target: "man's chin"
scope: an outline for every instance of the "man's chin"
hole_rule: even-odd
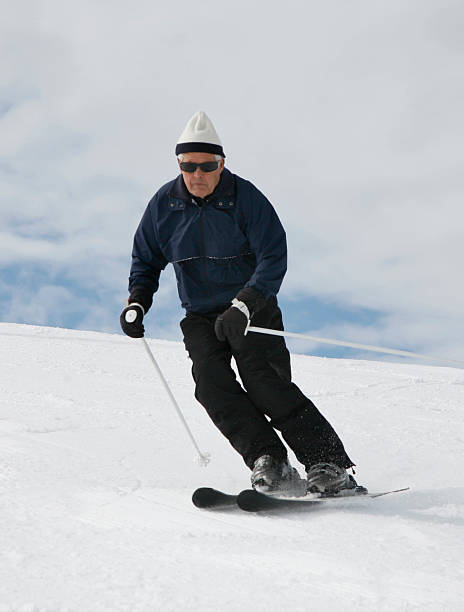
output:
[[[197,197],[205,198],[209,193],[207,189],[192,189],[191,194]]]

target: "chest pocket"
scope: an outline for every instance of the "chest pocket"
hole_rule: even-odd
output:
[[[222,200],[213,204],[213,207],[219,210],[234,210],[235,208],[235,203],[233,200],[229,200],[225,199],[227,200]]]
[[[209,256],[224,257],[232,257],[240,255],[250,251],[249,244],[240,220],[239,212],[234,201],[226,199],[217,201],[203,210],[203,220],[205,247],[205,254]]]
[[[173,211],[180,211],[185,210],[187,204],[183,201],[177,200],[170,200],[168,204],[168,210]]]

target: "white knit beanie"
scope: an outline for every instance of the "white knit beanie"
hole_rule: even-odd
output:
[[[175,151],[176,155],[189,152],[204,152],[218,154],[225,157],[221,141],[209,117],[202,111],[198,111],[188,122],[178,141]]]

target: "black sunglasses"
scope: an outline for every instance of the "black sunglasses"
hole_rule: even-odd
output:
[[[180,162],[180,167],[182,171],[189,173],[194,173],[198,167],[202,172],[206,173],[214,171],[218,169],[220,161],[208,161],[200,163],[188,162]]]

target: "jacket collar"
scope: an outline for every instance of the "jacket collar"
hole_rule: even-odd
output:
[[[216,198],[234,198],[235,194],[235,179],[233,174],[228,169],[224,168],[221,174],[220,180],[214,192],[205,198],[204,202],[210,202],[216,200]],[[182,175],[181,173],[174,181],[169,193],[170,197],[179,199],[191,202],[194,197],[186,188]]]

